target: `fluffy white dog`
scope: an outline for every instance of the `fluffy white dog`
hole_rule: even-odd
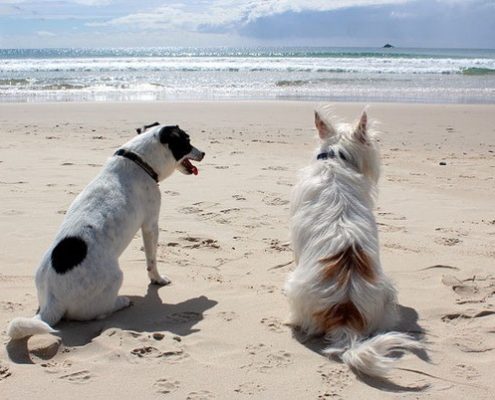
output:
[[[36,285],[38,290],[39,312],[32,318],[15,318],[6,331],[14,340],[39,333],[53,332],[52,326],[64,317],[76,320],[87,320],[104,317],[131,304],[129,298],[117,295],[123,281],[123,275],[117,260],[140,227],[142,231],[148,274],[152,283],[163,285],[170,283],[169,279],[160,275],[157,270],[156,255],[158,236],[158,220],[161,198],[158,182],[168,177],[177,169],[185,174],[197,174],[197,170],[189,160],[201,161],[205,154],[192,146],[188,135],[177,126],[162,126],[156,123],[138,130],[139,135],[122,146],[107,162],[100,173],[72,203],[53,243],[44,256],[36,273]]]
[[[372,211],[379,172],[379,153],[375,134],[368,129],[367,115],[364,111],[355,127],[344,124],[332,125],[328,109],[323,108],[315,113],[315,122],[321,142],[310,165],[301,171],[299,180],[294,189],[291,207],[291,239],[295,256],[296,268],[290,275],[285,286],[291,309],[290,325],[301,330],[308,335],[323,335],[332,345],[323,352],[339,357],[356,372],[374,376],[384,376],[388,371],[394,358],[389,357],[391,350],[419,348],[419,344],[403,333],[388,332],[397,321],[396,291],[380,266],[377,225]]]

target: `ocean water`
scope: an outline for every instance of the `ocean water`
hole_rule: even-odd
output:
[[[285,99],[333,101],[364,101],[458,103],[495,103],[495,50],[327,48],[141,48],[137,49],[0,49],[0,102],[117,101]]]

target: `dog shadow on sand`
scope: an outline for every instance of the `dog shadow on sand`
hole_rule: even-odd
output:
[[[424,329],[418,324],[418,313],[412,308],[400,305],[398,306],[400,319],[394,331],[406,333],[418,340],[423,340],[425,333]],[[376,378],[362,375],[354,371],[359,380],[368,385],[377,389],[389,392],[422,392],[430,388],[430,385],[418,385],[406,386],[395,383],[389,379],[385,378]],[[323,355],[323,350],[329,346],[329,342],[325,341],[323,337],[314,337],[309,339],[300,332],[293,329],[292,332],[295,339],[309,349],[319,354]],[[426,349],[420,349],[409,351],[424,361],[430,362],[430,358],[427,353]],[[416,370],[398,367],[395,369],[418,373],[418,374],[428,376],[430,375]],[[394,352],[389,356],[400,358],[404,354],[401,352]],[[340,359],[332,357],[330,362],[336,362],[343,363]]]
[[[53,335],[60,337],[59,341],[53,340],[51,345],[43,351],[43,359],[48,360],[56,355],[61,345],[68,347],[76,347],[83,346],[89,343],[107,329],[115,328],[127,331],[152,333],[167,331],[179,337],[187,336],[200,330],[194,327],[202,320],[205,312],[215,306],[218,302],[203,296],[195,297],[176,304],[163,303],[158,292],[162,287],[150,284],[145,296],[129,296],[132,303],[130,307],[114,313],[105,319],[79,322],[75,321],[62,321],[54,327],[59,331]],[[21,364],[33,364],[28,346],[28,338],[17,340],[11,340],[7,345],[7,351],[11,361]]]

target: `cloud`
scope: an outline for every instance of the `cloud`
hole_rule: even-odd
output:
[[[417,15],[411,12],[397,11],[393,11],[391,12],[390,13],[390,17],[394,19],[404,19],[413,18]]]
[[[47,31],[37,31],[36,34],[37,36],[42,37],[55,37],[56,35],[55,33]]]
[[[0,0],[4,4],[22,4],[39,5],[45,2],[45,6],[48,4],[58,4],[56,5],[75,3],[73,4],[78,4],[90,6],[107,5],[115,1],[113,0],[55,0],[35,0],[37,1],[31,0]]]
[[[495,47],[495,1],[491,0],[169,0],[149,0],[145,1],[121,0],[0,0],[0,29],[2,33],[0,40],[4,43],[12,42],[11,47],[16,44],[12,37],[39,37],[36,31],[57,32],[57,37],[49,40],[51,45],[70,46],[78,45],[93,46],[251,46],[371,46],[389,42],[399,46],[448,47]],[[75,26],[79,29],[80,37],[68,34]]]
[[[125,25],[150,29],[174,30],[183,29],[190,31],[203,31],[241,27],[259,19],[291,12],[298,13],[309,11],[319,12],[336,10],[345,8],[397,4],[405,3],[411,0],[266,0],[262,1],[256,0],[216,0],[208,2],[198,0],[194,1],[164,5],[147,12],[139,12],[101,22],[88,23],[89,26],[116,26]]]

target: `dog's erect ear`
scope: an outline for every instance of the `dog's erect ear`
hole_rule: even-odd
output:
[[[136,131],[138,135],[155,126],[157,126],[161,124],[158,122],[154,122],[154,123],[146,125],[140,128],[137,128]]]
[[[368,120],[366,111],[363,111],[357,126],[356,127],[353,133],[353,137],[358,141],[364,144],[368,141],[367,136]]]
[[[326,139],[334,135],[335,135],[335,131],[333,127],[322,119],[319,114],[318,111],[315,111],[315,125],[321,139]]]

